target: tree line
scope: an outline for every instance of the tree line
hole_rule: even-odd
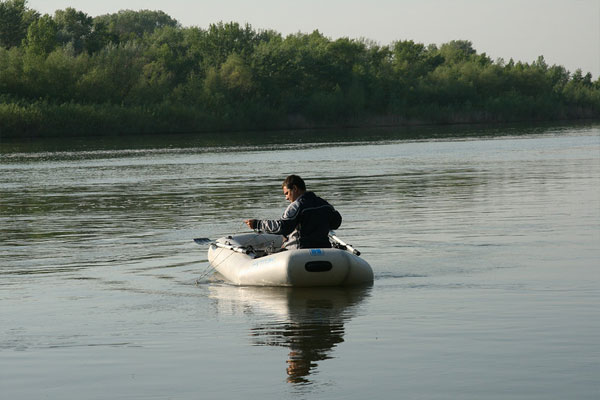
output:
[[[437,46],[401,40],[385,46],[365,39],[331,39],[318,32],[284,35],[271,30],[259,30],[235,22],[211,24],[207,29],[183,26],[164,12],[122,10],[116,13],[92,17],[73,8],[58,10],[52,15],[43,15],[27,6],[27,0],[0,1],[0,136],[81,135],[274,129],[354,125],[492,122],[600,118],[600,80],[578,70],[573,73],[558,65],[548,65],[542,56],[532,63],[496,60],[476,51],[470,41],[456,40]]]

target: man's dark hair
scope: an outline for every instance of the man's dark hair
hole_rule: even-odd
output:
[[[292,189],[294,185],[295,186],[299,189],[303,191],[306,191],[306,186],[304,181],[300,176],[294,175],[289,175],[284,181],[282,185],[283,186],[289,189]]]

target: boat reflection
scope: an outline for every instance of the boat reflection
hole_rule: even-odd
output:
[[[286,362],[287,380],[291,383],[310,383],[309,377],[319,362],[331,358],[333,349],[344,340],[344,323],[357,314],[359,304],[370,295],[371,287],[349,288],[272,288],[213,286],[211,290],[213,297],[217,299],[221,310],[230,312],[234,310],[239,310],[254,320],[250,335],[254,345],[263,346],[280,346],[290,348]]]

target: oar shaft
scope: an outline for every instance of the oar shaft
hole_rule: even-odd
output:
[[[335,235],[333,234],[328,235],[335,241],[350,251],[354,254],[358,256],[360,255],[360,252],[354,248],[350,245],[344,242]]]
[[[211,244],[215,246],[226,249],[232,250],[232,251],[244,254],[249,254],[250,252],[251,251],[243,247],[235,246],[218,242],[216,242]]]

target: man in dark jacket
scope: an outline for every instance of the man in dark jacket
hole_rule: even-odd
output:
[[[328,236],[330,230],[336,229],[341,225],[342,217],[328,202],[317,196],[313,192],[307,191],[304,181],[298,175],[290,175],[284,181],[282,187],[286,200],[291,202],[283,214],[282,218],[277,220],[265,220],[249,219],[244,221],[250,228],[270,233],[282,235],[288,238],[283,247],[290,249],[299,248],[331,248]]]

